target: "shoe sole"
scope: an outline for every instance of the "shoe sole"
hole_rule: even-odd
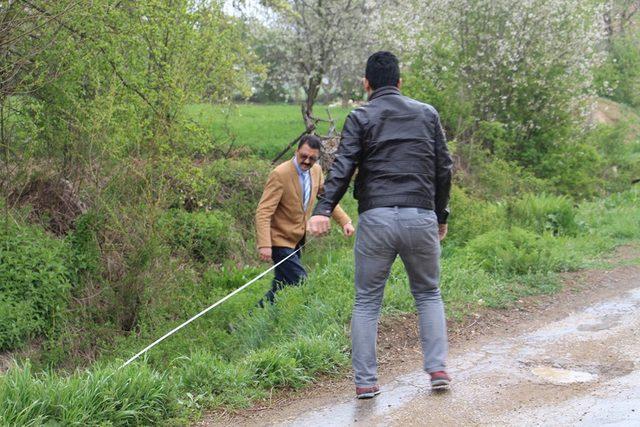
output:
[[[367,399],[372,398],[379,394],[380,394],[380,390],[379,390],[375,392],[364,393],[357,395],[357,398],[360,399]]]
[[[434,390],[440,390],[447,389],[449,386],[449,381],[445,380],[435,380],[431,382],[431,388]]]

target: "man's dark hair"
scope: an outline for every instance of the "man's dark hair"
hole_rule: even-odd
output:
[[[322,144],[321,145],[321,140],[318,136],[314,135],[305,135],[300,138],[298,145],[298,148],[301,148],[304,144],[308,145],[311,149],[314,149],[321,150]]]
[[[368,58],[366,68],[365,75],[372,89],[376,89],[385,86],[398,86],[400,75],[399,63],[397,58],[393,53],[386,51],[380,51],[373,54]]]

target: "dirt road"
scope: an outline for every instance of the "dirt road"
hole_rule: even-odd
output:
[[[565,290],[556,295],[524,301],[514,310],[484,314],[479,321],[466,326],[452,341],[449,365],[453,380],[451,391],[441,394],[430,393],[426,375],[416,369],[421,365],[417,347],[407,349],[404,361],[381,366],[382,393],[374,399],[359,401],[355,399],[350,381],[327,384],[306,391],[305,397],[272,402],[269,409],[248,411],[230,418],[220,419],[210,424],[323,426],[332,425],[579,425],[593,426],[606,424],[640,426],[640,268],[636,261],[609,271],[588,271],[565,276]]]

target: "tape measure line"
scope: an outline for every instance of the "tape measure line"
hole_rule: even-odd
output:
[[[297,249],[286,257],[245,284],[230,293],[212,305],[203,310],[199,313],[173,329],[146,347],[138,353],[126,361],[120,368],[120,369],[125,367],[152,348],[187,325],[230,298],[243,290],[270,272],[301,250],[306,245],[307,241]]]

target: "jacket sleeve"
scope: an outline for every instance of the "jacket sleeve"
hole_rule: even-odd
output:
[[[341,208],[339,204],[334,207],[331,217],[341,226],[343,226],[351,221],[351,219],[345,211]],[[321,171],[320,180],[320,184],[318,194],[320,194],[323,192],[324,184],[324,176]]]
[[[256,242],[258,248],[272,246],[271,237],[271,220],[281,199],[283,192],[283,186],[279,176],[274,170],[269,176],[257,208],[255,217],[256,233]]]
[[[436,170],[435,176],[436,180],[435,187],[435,212],[438,219],[438,223],[445,224],[449,214],[449,210],[448,206],[450,197],[453,163],[452,159],[447,147],[446,140],[439,116],[436,111],[435,120],[435,164]]]
[[[362,149],[362,126],[354,110],[347,117],[341,135],[341,141],[337,150],[335,158],[327,179],[322,190],[318,194],[318,202],[314,210],[313,215],[331,216],[339,201],[342,198],[348,187],[359,161]]]

